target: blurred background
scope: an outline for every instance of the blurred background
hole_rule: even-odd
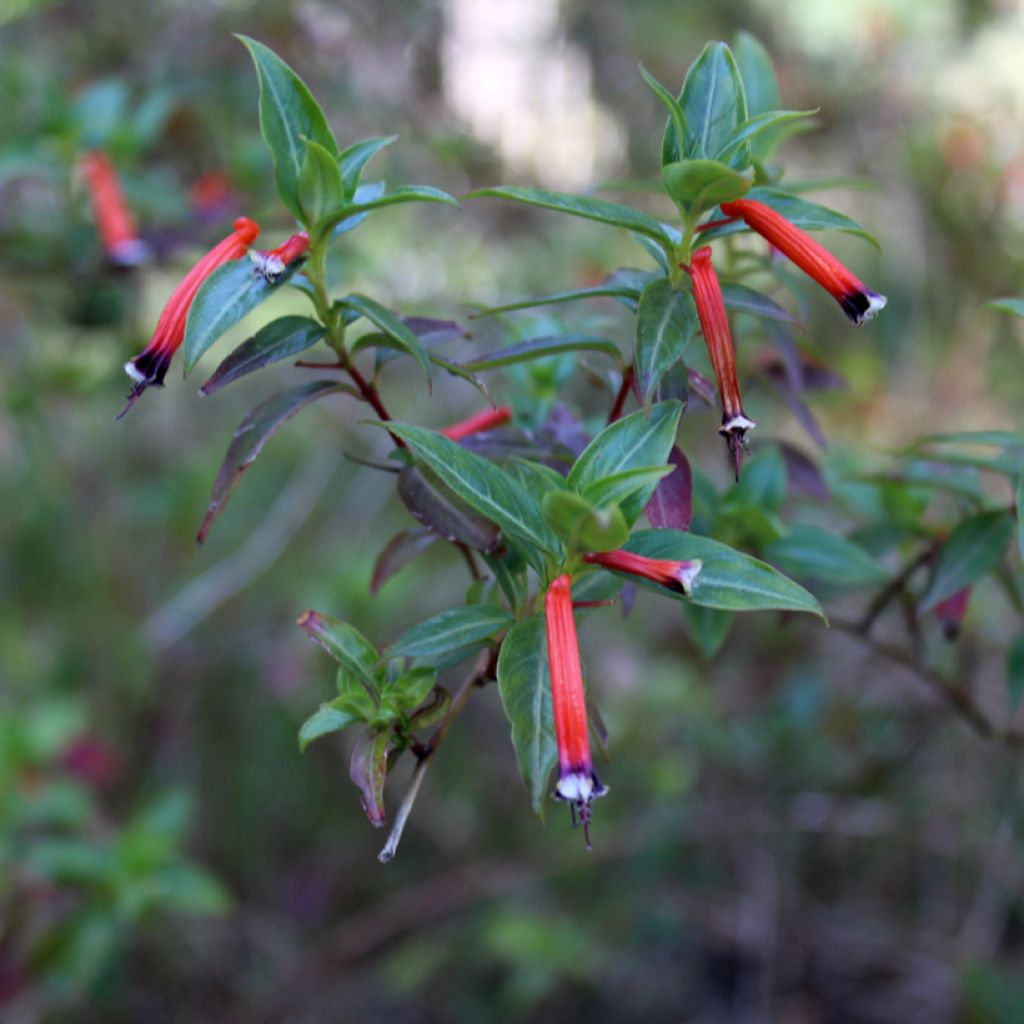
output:
[[[699,643],[677,606],[641,592],[633,616],[595,611],[580,625],[590,682],[610,733],[609,795],[597,805],[592,855],[554,803],[542,825],[530,811],[494,687],[474,698],[430,770],[396,861],[385,867],[347,775],[348,736],[330,736],[298,754],[297,727],[334,689],[330,662],[291,624],[307,606],[340,615],[382,645],[413,622],[461,600],[467,584],[463,562],[440,544],[370,598],[373,559],[392,534],[415,524],[393,496],[393,479],[341,457],[383,458],[388,446],[347,398],[309,410],[269,444],[203,547],[193,541],[221,456],[244,413],[299,372],[282,364],[205,400],[176,371],[115,425],[128,386],[120,366],[141,349],[181,273],[244,211],[275,245],[291,230],[258,129],[256,77],[235,31],[267,42],[305,77],[342,145],[378,133],[401,136],[372,168],[391,182],[428,182],[454,194],[501,182],[583,191],[614,180],[656,181],[664,114],[636,71],[640,61],[674,90],[706,41],[752,31],[777,59],[784,108],[821,107],[814,130],[783,145],[788,180],[846,178],[813,198],[851,214],[880,239],[881,256],[857,238],[827,240],[890,304],[883,318],[857,333],[817,294],[806,309],[807,336],[846,386],[811,396],[829,446],[823,450],[756,371],[755,345],[740,355],[757,450],[783,438],[822,468],[782,509],[863,532],[924,515],[924,505],[895,506],[856,476],[926,431],[1020,427],[1022,325],[983,306],[991,297],[1024,294],[1024,8],[1020,0],[706,0],[505,0],[111,3],[0,0],[0,854],[0,1019],[6,1022],[534,1021],[1024,1022],[1020,756],[969,731],[914,673],[840,630],[766,614],[725,621],[717,651]],[[474,305],[582,286],[646,258],[621,232],[491,200],[384,211],[338,244],[335,277],[409,314],[466,320]],[[996,720],[1004,720],[1009,601],[993,581],[977,588],[956,644],[930,619],[915,639],[922,662],[969,685]],[[134,272],[106,268],[74,159],[95,145],[111,153],[155,260]],[[471,344],[485,348],[567,326],[630,342],[628,312],[604,300],[473,324]],[[541,417],[558,398],[592,429],[608,409],[607,383],[561,359],[520,375]],[[381,384],[387,403],[438,427],[480,407],[480,397],[460,380],[440,381],[428,403],[413,371],[395,367]],[[681,433],[689,458],[721,492],[729,482],[713,412],[694,408]],[[217,347],[221,356],[272,314],[259,310]],[[669,214],[650,194],[619,188],[603,193]],[[869,591],[827,605],[856,617]],[[409,768],[402,763],[387,788],[392,809]],[[881,633],[901,643],[907,628],[897,616]],[[297,291],[273,310],[304,307]]]

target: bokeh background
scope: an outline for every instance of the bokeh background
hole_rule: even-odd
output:
[[[943,1022],[1024,1020],[1020,756],[969,732],[917,677],[841,631],[770,615],[737,618],[718,653],[706,658],[677,610],[642,593],[631,618],[603,611],[580,626],[591,682],[611,737],[610,795],[597,806],[592,855],[555,804],[542,825],[529,810],[494,687],[474,699],[431,768],[397,859],[385,868],[348,776],[344,735],[297,752],[297,726],[333,690],[330,664],[291,623],[308,606],[345,616],[381,645],[413,622],[462,599],[466,567],[440,545],[370,598],[374,555],[411,518],[393,498],[393,480],[342,457],[381,458],[387,447],[347,400],[305,413],[267,447],[202,549],[193,541],[221,455],[244,412],[297,371],[279,366],[205,400],[177,373],[115,425],[127,385],[120,364],[142,348],[181,271],[243,211],[277,240],[289,230],[258,129],[255,75],[235,30],[269,43],[307,79],[341,142],[398,132],[377,173],[460,192],[501,181],[583,191],[612,179],[656,180],[663,113],[637,73],[639,61],[674,88],[706,40],[751,30],[776,56],[786,108],[821,107],[814,130],[784,144],[789,179],[848,178],[816,198],[853,215],[880,239],[881,256],[856,239],[829,240],[891,303],[883,318],[858,333],[815,296],[806,328],[849,387],[813,399],[830,444],[823,453],[764,386],[748,386],[756,439],[787,438],[822,464],[832,494],[823,521],[856,525],[866,509],[848,474],[929,430],[1021,428],[1021,324],[984,307],[993,296],[1024,293],[1024,5],[1017,0],[706,0],[505,0],[114,3],[0,0],[0,1019],[11,1022],[613,1021]],[[342,241],[337,278],[408,313],[465,319],[473,305],[579,286],[639,257],[626,238],[598,226],[480,199],[464,207],[387,210]],[[996,719],[1005,715],[1006,600],[994,583],[979,587],[956,645],[922,622],[921,658],[974,688]],[[73,162],[83,146],[107,146],[158,260],[140,272],[106,270]],[[472,388],[442,381],[427,404],[413,373],[396,372],[384,385],[388,403],[438,427],[480,406]],[[530,382],[596,423],[609,396],[563,362]],[[711,412],[688,417],[682,438],[692,461],[723,488],[728,478]],[[629,317],[609,302],[558,310],[557,323],[628,339]],[[523,314],[473,329],[492,342],[543,332],[554,320]],[[232,333],[237,343],[260,322],[262,311]],[[409,766],[388,783],[392,807]]]

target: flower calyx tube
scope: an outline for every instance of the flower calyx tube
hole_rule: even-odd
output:
[[[757,425],[743,410],[737,375],[734,347],[720,284],[711,259],[711,247],[703,246],[694,251],[691,264],[687,268],[692,278],[695,304],[722,402],[723,416],[719,433],[725,437],[729,451],[734,461],[736,479],[739,479],[742,452],[748,449],[746,433]]]
[[[826,249],[805,232],[766,204],[750,199],[738,199],[720,204],[722,212],[731,218],[739,218],[806,273],[833,296],[849,319],[858,326],[871,319],[887,305],[886,297],[868,288],[847,268]]]
[[[489,430],[509,422],[512,417],[512,409],[507,405],[481,411],[440,430],[441,435],[456,442],[474,434]]]
[[[234,231],[215,246],[195,264],[169,298],[159,318],[151,341],[140,354],[125,364],[125,371],[135,383],[128,397],[128,403],[117,418],[122,417],[148,387],[162,385],[174,354],[183,343],[189,310],[202,284],[217,268],[230,261],[241,258],[248,250],[259,233],[258,223],[242,216],[233,222]]]
[[[559,777],[555,792],[557,798],[570,803],[574,825],[578,817],[583,829],[587,849],[591,848],[589,832],[591,801],[608,791],[594,773],[590,750],[588,718],[583,685],[582,670],[571,595],[572,576],[563,573],[550,584],[545,597],[545,611],[551,691],[559,764]]]
[[[309,248],[309,237],[306,231],[299,231],[288,239],[280,246],[272,250],[250,250],[249,257],[255,266],[258,273],[270,284],[276,284],[288,273],[297,268],[297,263],[304,258]]]
[[[105,152],[95,150],[83,154],[79,162],[89,193],[96,226],[106,256],[110,264],[119,267],[133,267],[145,262],[150,256],[149,248],[139,236],[135,219],[127,203],[116,171],[109,157]]]
[[[655,559],[622,550],[585,554],[582,559],[588,563],[598,565],[615,572],[628,574],[642,578],[685,596],[691,595],[694,583],[700,573],[702,565],[700,560],[681,561],[677,560]]]

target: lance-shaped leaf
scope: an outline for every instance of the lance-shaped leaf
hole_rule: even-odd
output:
[[[473,191],[462,198],[493,197],[517,201],[624,228],[653,240],[670,256],[673,249],[672,239],[663,225],[652,217],[631,207],[603,200],[540,189],[501,186]]]
[[[1014,518],[1008,510],[993,510],[971,517],[960,522],[941,546],[935,559],[931,583],[920,604],[919,610],[922,614],[930,610],[943,600],[963,589],[976,583],[996,567],[1004,557],[1014,531]]]
[[[378,651],[357,629],[346,622],[319,612],[308,610],[296,621],[303,631],[333,657],[343,669],[357,678],[371,694],[378,694],[380,687],[378,664],[381,659]]]
[[[272,282],[265,277],[248,257],[229,262],[216,269],[203,283],[189,308],[183,345],[186,375],[190,372],[205,352],[231,327],[283,285],[290,274],[286,274]]]
[[[556,763],[557,755],[546,645],[545,621],[543,616],[535,615],[513,626],[502,643],[497,665],[497,681],[502,702],[512,730],[512,740],[520,770],[535,812],[543,818],[549,776]]]
[[[582,299],[601,297],[624,298],[635,299],[639,293],[637,289],[628,285],[609,282],[604,285],[561,292],[535,298],[521,300],[507,304],[479,309],[470,315],[470,319],[479,319],[507,312],[575,301]]]
[[[544,495],[541,505],[544,518],[571,550],[600,552],[618,548],[628,539],[629,529],[621,512],[615,504],[599,508],[582,496],[568,491],[553,490]]]
[[[352,228],[371,212],[386,207],[414,202],[424,202],[437,203],[459,207],[459,201],[448,193],[432,186],[410,185],[399,186],[390,192],[385,192],[383,183],[373,183],[374,194],[362,191],[371,187],[366,185],[361,185],[350,205],[339,213],[337,217],[325,220],[318,228],[324,235],[333,229],[336,235]]]
[[[354,198],[360,183],[361,176],[367,164],[379,151],[397,140],[397,135],[369,138],[357,142],[344,149],[337,160],[343,182],[345,194],[348,198]]]
[[[388,655],[392,657],[428,657],[453,650],[481,644],[512,624],[512,615],[499,605],[471,605],[450,609],[414,625],[388,647]]]
[[[797,323],[796,319],[783,307],[767,296],[747,286],[737,283],[722,283],[721,287],[725,305],[730,310],[749,313],[774,321]]]
[[[296,218],[303,219],[303,212],[299,198],[299,181],[306,155],[304,137],[321,145],[332,154],[337,153],[337,147],[324,115],[308,88],[298,75],[268,47],[244,35],[237,35],[248,49],[256,68],[259,81],[259,108],[261,132],[274,160],[276,179],[281,199]]]
[[[333,228],[332,238],[337,238],[353,230],[365,221],[371,211],[368,204],[382,196],[385,191],[385,185],[383,181],[359,184],[353,199],[353,205],[346,210]],[[321,231],[326,231],[328,227],[322,227]]]
[[[654,392],[664,373],[674,364],[680,361],[696,329],[698,322],[694,301],[690,293],[674,290],[668,279],[658,279],[647,285],[640,298],[637,316],[636,337],[633,363],[636,383],[642,401],[649,407]]]
[[[1019,635],[1009,646],[1006,659],[1007,705],[1008,712],[1012,715],[1016,710],[1024,693],[1024,635]]]
[[[866,551],[854,542],[812,524],[794,524],[785,536],[767,545],[764,549],[765,557],[798,578],[810,578],[839,587],[860,587],[885,583],[890,577],[889,572]]]
[[[424,372],[428,383],[431,379],[431,362],[417,334],[409,328],[400,316],[369,297],[359,293],[353,293],[339,301],[342,305],[360,314],[372,323],[417,360]]]
[[[325,335],[325,328],[315,320],[301,316],[286,316],[273,321],[265,326],[226,357],[200,389],[200,395],[209,395],[244,376],[272,363],[291,357],[315,345]]]
[[[400,532],[391,538],[379,554],[373,568],[370,587],[371,595],[375,596],[389,579],[424,552],[439,539],[439,535],[431,529],[412,528]]]
[[[478,357],[462,365],[464,369],[471,372],[479,372],[495,368],[578,351],[591,351],[605,354],[621,365],[621,356],[617,346],[610,340],[587,334],[573,333],[535,338]]]
[[[299,201],[307,224],[314,228],[316,239],[326,232],[318,226],[328,218],[336,218],[346,202],[345,187],[334,151],[308,138],[303,138],[306,153],[298,183]]]
[[[735,613],[685,602],[682,609],[684,618],[692,636],[704,658],[710,660],[720,650],[728,636]]]
[[[408,424],[388,422],[386,428],[403,439],[416,456],[464,501],[502,529],[506,536],[522,543],[532,564],[543,566],[542,552],[556,553],[560,548],[557,539],[544,521],[536,499],[508,474],[495,465],[435,432]]]
[[[987,307],[1019,317],[1024,318],[1024,299],[1011,297],[1006,297],[993,300],[987,303]]]
[[[711,539],[676,530],[653,530],[636,532],[624,547],[629,551],[656,559],[685,560],[701,559],[702,569],[694,584],[691,601],[696,604],[726,611],[787,610],[812,613],[824,618],[824,612],[819,602],[810,592],[766,563]],[[674,596],[663,588],[657,588],[660,594]]]
[[[652,467],[641,467],[602,478],[586,487],[581,495],[594,505],[600,507],[612,503],[619,504],[641,489],[647,490],[651,484],[656,485],[664,477],[674,472],[673,465]]]
[[[213,486],[210,503],[199,530],[197,541],[202,543],[214,521],[222,511],[242,476],[259,454],[267,442],[286,421],[311,403],[330,394],[344,390],[343,386],[333,381],[320,380],[311,382],[273,396],[250,412],[237,429],[223,461]]]
[[[363,810],[373,827],[382,827],[386,820],[383,793],[387,770],[387,751],[390,734],[388,729],[377,731],[367,729],[358,738],[352,752],[350,762],[350,778],[360,791]]]
[[[320,705],[319,709],[306,719],[300,729],[298,738],[300,750],[304,751],[311,742],[323,736],[343,729],[363,720],[348,707],[341,708],[335,707],[333,702],[328,702]]]
[[[662,178],[667,192],[674,202],[694,215],[724,202],[739,198],[749,191],[752,179],[719,161],[688,159],[665,165],[662,170]]]
[[[780,190],[760,186],[750,189],[745,198],[763,203],[782,215],[796,226],[806,231],[823,230],[836,230],[863,238],[878,249],[878,242],[854,220],[846,215]],[[701,234],[702,241],[706,242],[731,234],[750,230],[742,220],[736,220],[709,229]],[[724,216],[718,209],[710,215],[710,220],[717,220]]]
[[[748,111],[750,117],[776,110],[780,104],[780,93],[773,62],[766,49],[756,37],[745,31],[741,31],[736,34],[732,49],[744,86],[744,90]]]
[[[689,530],[692,518],[693,482],[691,467],[685,454],[677,447],[673,447],[668,457],[669,465],[676,468],[660,481],[644,509],[651,526],[657,529]]]
[[[750,118],[739,125],[726,144],[718,155],[718,160],[728,160],[744,146],[757,141],[760,136],[767,134],[779,138],[781,129],[787,127],[790,133],[800,127],[799,123],[817,114],[819,109],[801,111],[787,110],[772,110]]]
[[[675,402],[662,402],[652,407],[649,415],[640,410],[610,424],[589,444],[574,465],[567,478],[570,485],[580,492],[602,478],[613,476],[634,468],[655,466],[666,463],[674,441],[682,406]],[[648,500],[656,485],[652,482],[622,503],[621,509],[628,524],[632,524]]]
[[[917,440],[905,450],[913,451],[925,445],[936,443],[956,443],[982,446],[1018,448],[1024,447],[1024,433],[1004,430],[991,430],[987,431],[973,431],[935,434],[926,436]]]
[[[499,528],[458,499],[427,469],[411,465],[404,467],[399,476],[398,494],[406,507],[417,520],[435,534],[453,542],[461,543],[484,553],[494,553],[501,548],[501,536]]]

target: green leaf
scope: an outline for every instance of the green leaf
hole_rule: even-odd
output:
[[[766,563],[711,539],[675,530],[637,531],[625,546],[631,552],[658,559],[683,560],[701,559],[702,567],[689,600],[698,605],[728,611],[787,610],[811,613],[826,618],[821,605],[811,593]],[[663,588],[657,588],[660,594],[674,596]]]
[[[428,470],[421,466],[409,465],[403,468],[399,476],[398,493],[402,501],[417,520],[433,532],[452,542],[460,543],[484,553],[493,553],[501,547],[501,534],[497,527],[461,501]]]
[[[437,668],[420,666],[401,673],[386,689],[387,696],[396,702],[403,711],[410,711],[420,706],[435,687],[437,676]]]
[[[379,181],[359,185],[353,198],[353,205],[346,210],[334,226],[330,238],[335,239],[353,230],[366,220],[370,211],[366,205],[378,199],[385,193],[385,182]],[[320,231],[326,233],[330,225],[321,225]],[[351,212],[356,209],[360,212]]]
[[[343,669],[355,676],[373,693],[379,692],[380,687],[377,669],[381,656],[375,647],[354,627],[343,621],[316,611],[308,610],[296,621],[302,630],[333,657]]]
[[[766,557],[785,571],[799,578],[811,578],[840,587],[869,586],[886,582],[890,577],[889,572],[859,545],[817,526],[806,524],[795,524],[784,537],[766,546],[764,552]]]
[[[682,409],[678,402],[662,402],[653,406],[649,414],[639,410],[609,425],[596,436],[578,458],[567,478],[569,485],[581,492],[599,480],[620,474],[631,469],[665,464],[674,442],[675,435]],[[655,484],[651,483],[623,502],[621,508],[628,524],[632,524],[640,513],[654,489]]]
[[[986,304],[987,307],[1003,312],[1009,313],[1018,317],[1024,318],[1024,299],[1018,298],[1007,297],[993,300]]]
[[[340,300],[341,304],[363,316],[396,342],[419,362],[429,384],[431,378],[431,362],[419,338],[406,324],[400,316],[368,296],[358,293],[353,293]]]
[[[1024,693],[1024,635],[1019,635],[1011,644],[1007,652],[1006,665],[1007,693],[1008,712],[1012,715],[1016,710]]]
[[[619,548],[629,538],[629,528],[619,508],[615,505],[599,508],[580,495],[564,490],[551,490],[544,495],[541,504],[543,516],[571,551],[605,551]]]
[[[397,140],[397,135],[369,138],[357,142],[345,148],[337,159],[343,182],[345,195],[349,198],[353,198],[359,185],[362,173],[368,163],[379,151]]]
[[[1024,446],[1024,433],[1001,430],[988,430],[933,434],[916,440],[906,451],[913,451],[927,444],[938,443],[954,443],[984,446],[1020,448]]]
[[[1018,540],[1018,545],[1020,553],[1022,559],[1024,559],[1024,474],[1022,474],[1018,482],[1015,494],[1015,500],[1017,520]]]
[[[543,566],[543,558],[538,552],[556,553],[559,549],[558,540],[544,521],[537,500],[510,476],[495,465],[435,432],[412,425],[390,422],[385,427],[405,441],[413,452],[449,487],[464,501],[502,529],[506,536],[517,540],[525,546],[525,552],[535,566]]]
[[[702,606],[689,602],[684,602],[682,608],[684,617],[694,640],[704,658],[710,660],[720,650],[728,636],[734,617],[734,613],[714,608]]]
[[[767,296],[742,284],[722,282],[721,288],[725,305],[729,310],[748,313],[767,319],[783,322],[796,323],[795,318],[783,307]]]
[[[274,362],[289,358],[315,345],[325,335],[325,328],[314,320],[300,316],[286,316],[273,321],[265,326],[231,353],[218,367],[200,389],[200,395],[209,395],[244,376]]]
[[[349,769],[350,779],[361,792],[361,805],[373,827],[382,827],[386,820],[383,793],[387,770],[387,755],[390,732],[387,728],[379,731],[368,729],[359,735],[352,752]]]
[[[606,284],[599,286],[562,292],[549,295],[481,309],[470,315],[470,319],[479,319],[507,312],[557,304],[595,297],[636,298],[640,291],[627,285]]]
[[[546,624],[543,616],[535,615],[512,627],[502,643],[497,666],[497,682],[503,705],[512,730],[512,740],[521,773],[534,810],[542,819],[549,777],[557,761],[557,755],[546,645]]]
[[[343,729],[361,719],[350,711],[336,708],[333,701],[319,705],[319,709],[306,719],[299,731],[299,749],[303,752],[311,742],[323,736]]]
[[[765,48],[758,39],[748,32],[740,30],[735,36],[732,49],[743,83],[749,118],[778,109],[780,102],[780,93],[772,59]]]
[[[935,560],[930,584],[920,603],[919,612],[923,614],[962,589],[976,583],[996,567],[1003,558],[1014,531],[1014,519],[1006,509],[985,512],[962,521],[957,525],[940,548]]]
[[[770,133],[773,138],[781,138],[780,128],[785,125],[793,126],[797,122],[812,117],[818,113],[818,109],[804,111],[782,110],[773,110],[750,118],[738,127],[718,157],[721,160],[727,160],[743,146],[757,140],[765,133]]]
[[[687,135],[685,117],[678,101],[674,95],[652,75],[648,71],[641,63],[640,72],[645,81],[665,107],[669,117],[669,123],[676,139],[685,139]]]
[[[297,186],[300,205],[303,211],[305,223],[314,229],[316,238],[325,233],[318,226],[329,217],[335,219],[346,203],[345,188],[337,160],[332,151],[309,139],[303,138],[306,151]]]
[[[697,313],[692,296],[687,292],[675,291],[668,279],[657,279],[646,286],[640,297],[637,314],[636,337],[633,362],[638,390],[645,406],[649,406],[655,389],[668,368],[680,360],[698,325]]]
[[[878,250],[878,242],[855,221],[845,215],[777,189],[757,186],[748,192],[746,198],[763,203],[782,215],[796,226],[806,231],[823,230],[836,230],[863,238]],[[702,241],[707,242],[720,237],[749,230],[743,221],[738,220],[709,229],[701,234]],[[717,220],[717,211],[711,218]]]
[[[767,512],[778,512],[785,497],[787,485],[787,478],[785,464],[778,447],[772,446],[762,448],[755,457],[749,460],[740,481],[732,487],[726,496],[724,505],[751,506]]]
[[[587,334],[571,333],[534,338],[478,357],[462,365],[464,369],[471,372],[478,372],[495,368],[578,351],[592,351],[607,355],[621,365],[622,359],[618,348],[611,340]]]
[[[723,42],[710,42],[688,71],[679,100],[686,123],[687,135],[682,151],[673,131],[666,131],[663,147],[663,165],[685,158],[714,159],[722,150],[737,127],[747,119],[747,108],[742,79],[731,50]]]
[[[661,479],[674,471],[676,467],[672,465],[650,467],[640,467],[602,478],[586,487],[581,495],[594,505],[600,507],[612,503],[619,504],[638,491],[642,490],[647,491],[652,484],[656,488]]]
[[[303,137],[321,145],[332,154],[337,153],[337,146],[323,113],[305,84],[292,69],[265,45],[244,35],[236,36],[246,46],[255,65],[259,81],[259,108],[261,132],[274,160],[278,191],[285,206],[302,221],[303,213],[299,197],[299,181],[306,155]]]
[[[703,159],[688,159],[665,165],[662,170],[662,178],[667,192],[674,202],[695,215],[722,203],[739,198],[748,192],[753,180],[721,162]]]
[[[361,201],[357,193],[354,202],[344,213],[345,220],[385,207],[413,202],[424,202],[439,203],[456,207],[460,206],[459,201],[447,192],[431,186],[417,185],[403,185],[379,196]]]
[[[285,422],[311,403],[328,395],[344,391],[346,386],[333,381],[313,381],[273,396],[252,410],[237,428],[214,483],[210,502],[197,536],[197,542],[202,543],[214,521],[222,511],[242,476],[259,454],[267,442]]]
[[[665,228],[653,217],[627,206],[603,200],[538,189],[499,186],[470,192],[462,198],[493,197],[507,199],[561,212],[599,222],[624,228],[654,240],[670,257],[673,249],[672,240]]]
[[[183,347],[186,374],[191,372],[201,357],[224,333],[265,300],[284,283],[283,278],[269,282],[247,256],[221,265],[202,283],[188,311]]]
[[[428,657],[457,648],[479,644],[492,637],[512,622],[512,617],[508,611],[496,605],[471,605],[448,610],[425,620],[410,628],[387,649],[390,657]]]

